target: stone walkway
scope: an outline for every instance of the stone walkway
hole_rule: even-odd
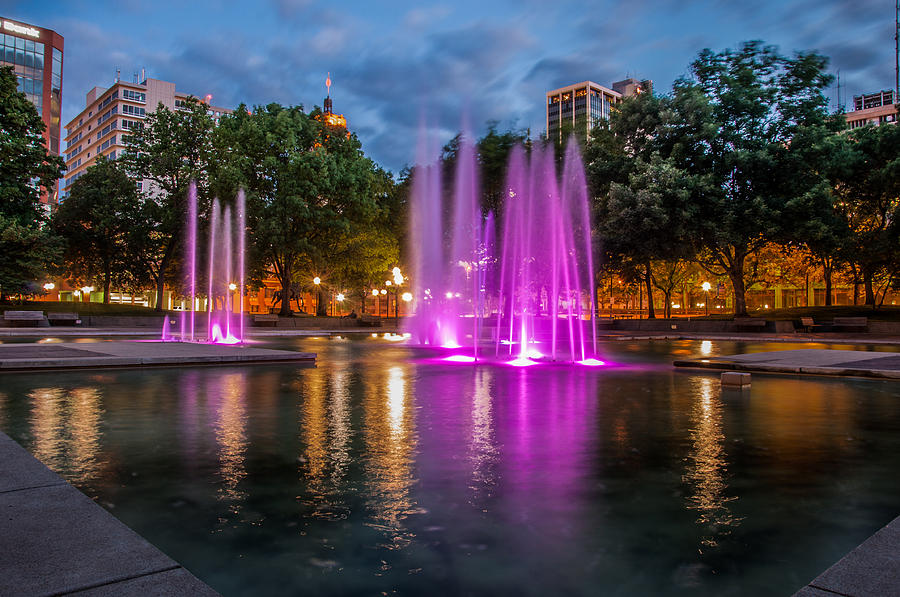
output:
[[[0,595],[49,595],[114,596],[125,595],[216,596],[216,592],[45,466],[5,434],[0,433]]]
[[[869,377],[895,379],[900,379],[900,353],[845,350],[813,349],[774,351],[677,361],[673,362],[676,367],[687,367],[738,371],[840,376]]]
[[[111,341],[91,343],[48,343],[44,344],[24,343],[0,344],[0,371],[25,371],[51,369],[55,370],[64,369],[126,367],[243,364],[254,363],[299,362],[315,363],[316,354],[259,348],[248,345],[224,345],[172,342],[134,341]]]
[[[833,597],[837,595],[851,597],[887,597],[900,595],[900,518],[899,516],[795,594],[795,597]]]

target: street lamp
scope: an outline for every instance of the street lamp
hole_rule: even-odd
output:
[[[342,304],[345,299],[345,295],[342,293],[338,293],[335,298],[339,304],[339,314],[342,318]]]
[[[48,282],[43,285],[44,290],[49,291],[53,290],[55,288],[55,284],[52,282]]]
[[[315,310],[315,314],[317,317],[319,313],[318,309],[319,305],[319,286],[321,282],[321,278],[317,276],[313,278],[313,282],[316,287]]]
[[[708,282],[703,282],[701,286],[706,294],[705,307],[707,317],[709,314],[708,304],[709,302],[709,292],[711,288],[711,284]]]

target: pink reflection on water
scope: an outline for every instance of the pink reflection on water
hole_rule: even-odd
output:
[[[448,362],[461,363],[473,363],[477,361],[474,356],[466,355],[452,355],[447,357],[442,360]]]
[[[589,358],[579,361],[578,360],[578,364],[594,367],[601,366],[605,366],[606,364],[605,362],[597,359]]]

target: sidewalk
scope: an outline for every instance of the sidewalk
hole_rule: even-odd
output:
[[[48,595],[117,596],[121,595],[216,596],[216,592],[45,466],[5,434],[0,433],[0,595]]]

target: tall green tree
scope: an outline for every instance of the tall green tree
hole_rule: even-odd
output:
[[[815,200],[820,197],[810,189],[817,184],[815,177],[802,175],[818,166],[790,158],[794,139],[809,129],[826,127],[827,101],[823,93],[832,79],[824,71],[828,60],[815,53],[797,53],[792,59],[781,55],[776,48],[752,40],[734,51],[713,52],[705,49],[691,65],[692,77],[679,80],[675,85],[672,101],[679,111],[701,115],[700,144],[686,147],[684,153],[671,152],[668,156],[690,173],[714,177],[708,193],[695,199],[704,206],[696,220],[696,232],[705,253],[701,264],[714,275],[726,275],[732,283],[736,314],[746,314],[745,262],[768,241],[781,239],[792,234],[788,213],[807,212],[822,208]]]
[[[252,241],[256,258],[271,267],[271,273],[279,280],[283,296],[288,296],[299,267],[325,268],[335,256],[335,249],[358,224],[377,218],[385,192],[384,181],[391,177],[363,155],[359,141],[343,128],[328,126],[317,109],[307,115],[302,108],[270,104],[250,112],[243,106],[220,121],[215,142],[221,161],[215,167],[214,185],[237,185],[246,188],[253,229]],[[290,315],[289,301],[281,301],[281,314]]]
[[[145,271],[131,251],[129,234],[138,223],[135,219],[141,214],[139,197],[133,180],[121,169],[120,165],[101,156],[72,186],[70,194],[54,215],[52,221],[54,231],[68,242],[63,262],[68,275],[80,282],[92,282],[102,286],[105,303],[109,303],[111,283],[122,285],[128,281],[141,278]]]
[[[900,127],[893,125],[859,127],[847,133],[841,171],[834,176],[835,208],[850,234],[843,245],[843,253],[847,261],[855,265],[861,275],[865,293],[865,304],[876,306],[875,278],[879,276],[891,278],[900,270],[900,149]]]
[[[196,180],[200,205],[208,205],[208,175],[212,153],[212,134],[215,121],[207,114],[208,106],[191,96],[178,110],[170,110],[161,103],[146,117],[143,127],[133,131],[127,140],[127,150],[121,158],[131,176],[151,181],[141,205],[145,212],[143,220],[154,224],[146,239],[140,240],[147,250],[143,252],[156,286],[156,311],[163,311],[163,300],[167,277],[172,273],[184,238],[187,195],[190,182]]]
[[[8,217],[14,218],[24,225],[42,222],[46,216],[46,211],[40,207],[41,190],[50,190],[64,170],[65,166],[63,159],[49,154],[42,135],[46,127],[34,106],[23,93],[17,91],[17,78],[12,67],[2,66],[0,70],[0,213]]]
[[[59,257],[62,246],[43,225],[48,212],[40,204],[41,189],[48,191],[65,170],[62,158],[49,154],[42,135],[45,127],[34,106],[23,93],[17,92],[17,79],[12,67],[0,67],[0,257],[0,299],[5,299],[14,294],[33,291],[34,285],[45,273],[49,265]]]

